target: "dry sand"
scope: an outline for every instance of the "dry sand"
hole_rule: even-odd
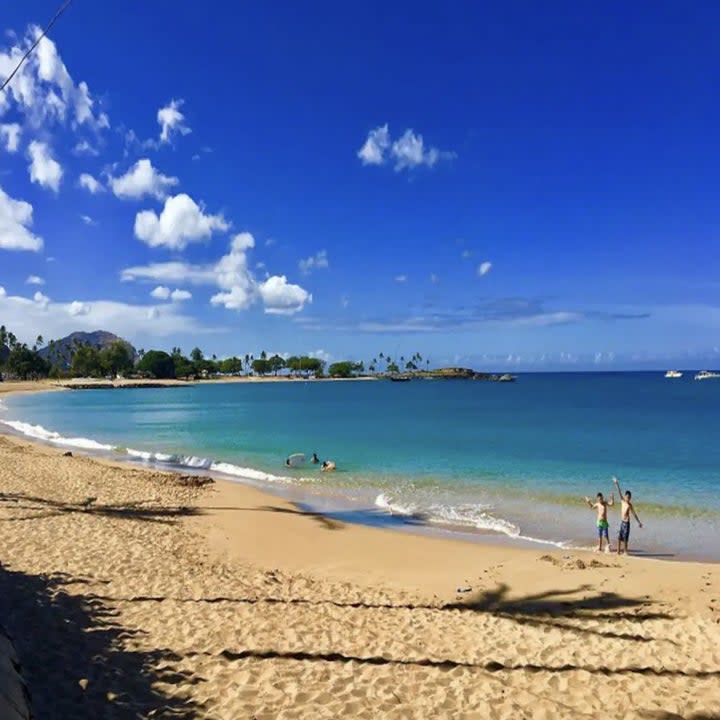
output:
[[[36,718],[212,718],[216,719],[335,718],[664,718],[720,718],[720,566],[565,552],[532,551],[452,541],[351,525],[300,510],[288,502],[236,483],[190,486],[174,475],[115,465],[0,435],[0,621],[13,637],[28,682]]]

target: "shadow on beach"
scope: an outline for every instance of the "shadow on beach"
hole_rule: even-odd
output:
[[[116,623],[117,613],[96,597],[68,594],[66,587],[83,581],[62,575],[32,575],[9,570],[0,564],[0,618],[14,641],[22,666],[22,672],[29,685],[34,717],[46,720],[94,720],[98,718],[119,719],[145,717],[188,719],[197,717],[198,706],[190,700],[164,694],[157,684],[193,684],[199,681],[189,674],[175,672],[170,667],[181,658],[168,651],[159,649],[151,652],[129,651],[122,644],[136,633]]]
[[[22,493],[0,493],[0,502],[6,505],[8,509],[25,511],[24,514],[0,519],[4,522],[19,522],[31,520],[42,519],[74,513],[83,513],[102,517],[135,520],[160,523],[174,522],[181,518],[198,515],[203,512],[197,507],[156,505],[149,501],[127,502],[115,504],[96,504],[96,498],[90,497],[78,503],[63,502]]]
[[[673,615],[653,610],[650,603],[608,592],[594,593],[589,586],[583,585],[571,590],[557,590],[511,598],[508,586],[500,585],[495,589],[480,593],[462,602],[432,605],[408,603],[372,603],[296,598],[209,597],[205,598],[185,598],[165,596],[120,598],[105,598],[110,601],[137,602],[239,603],[261,606],[267,604],[291,606],[296,605],[324,606],[329,605],[360,610],[411,610],[415,611],[485,613],[524,625],[545,626],[581,636],[586,633],[610,639],[632,642],[665,642],[676,644],[673,640],[653,637],[645,632],[643,626],[647,621],[673,619]],[[606,663],[601,659],[597,664],[567,663],[507,662],[486,657],[481,660],[427,657],[393,657],[388,654],[375,654],[370,646],[367,653],[353,654],[331,650],[318,652],[311,649],[293,650],[266,648],[229,647],[215,653],[201,652],[188,653],[189,657],[218,657],[233,663],[250,659],[258,661],[289,660],[313,663],[355,663],[372,666],[408,666],[437,668],[447,670],[458,668],[474,669],[490,673],[536,673],[561,674],[582,671],[603,676],[628,675],[695,678],[699,680],[720,679],[720,668],[698,670],[626,663]],[[632,632],[616,632],[618,621],[624,621],[623,628]],[[670,720],[676,716],[669,715],[662,720]]]
[[[293,507],[288,507],[277,505],[269,505],[250,507],[224,506],[206,506],[202,510],[209,511],[269,512],[293,515],[310,519],[317,523],[322,527],[329,530],[337,530],[342,529],[348,524],[356,524],[380,528],[397,528],[405,526],[424,526],[428,520],[420,513],[410,515],[394,515],[378,509],[357,509],[330,511],[317,511],[305,503],[293,502]]]

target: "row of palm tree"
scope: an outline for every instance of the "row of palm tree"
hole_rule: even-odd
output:
[[[372,373],[381,372],[383,363],[385,366],[385,372],[392,373],[396,373],[404,371],[410,372],[414,372],[422,369],[423,363],[423,356],[418,352],[414,353],[407,361],[404,355],[399,356],[399,363],[394,361],[391,356],[380,352],[377,356],[372,359],[368,366],[368,370]],[[430,359],[424,358],[425,370],[429,370]]]

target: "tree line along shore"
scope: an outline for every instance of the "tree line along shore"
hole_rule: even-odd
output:
[[[214,355],[207,357],[198,346],[186,356],[179,347],[173,347],[171,351],[135,349],[131,343],[109,332],[74,333],[64,338],[46,342],[40,334],[32,346],[18,341],[14,333],[0,325],[0,379],[38,379],[69,380],[73,378],[160,380],[196,380],[223,377],[286,377],[347,379],[372,377],[408,380],[414,378],[509,380],[513,376],[481,373],[465,368],[448,368],[430,369],[430,361],[416,352],[408,359],[401,355],[397,361],[381,352],[366,364],[362,361],[344,360],[328,364],[320,358],[303,355],[286,357],[262,351],[258,357],[250,354],[219,359]]]

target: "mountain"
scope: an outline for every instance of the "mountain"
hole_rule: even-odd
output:
[[[50,342],[39,351],[41,356],[48,359],[53,364],[59,366],[62,370],[70,367],[76,346],[86,344],[101,350],[115,341],[121,341],[129,347],[133,360],[137,360],[137,351],[129,342],[110,332],[100,330],[92,332],[75,332],[61,339]]]

